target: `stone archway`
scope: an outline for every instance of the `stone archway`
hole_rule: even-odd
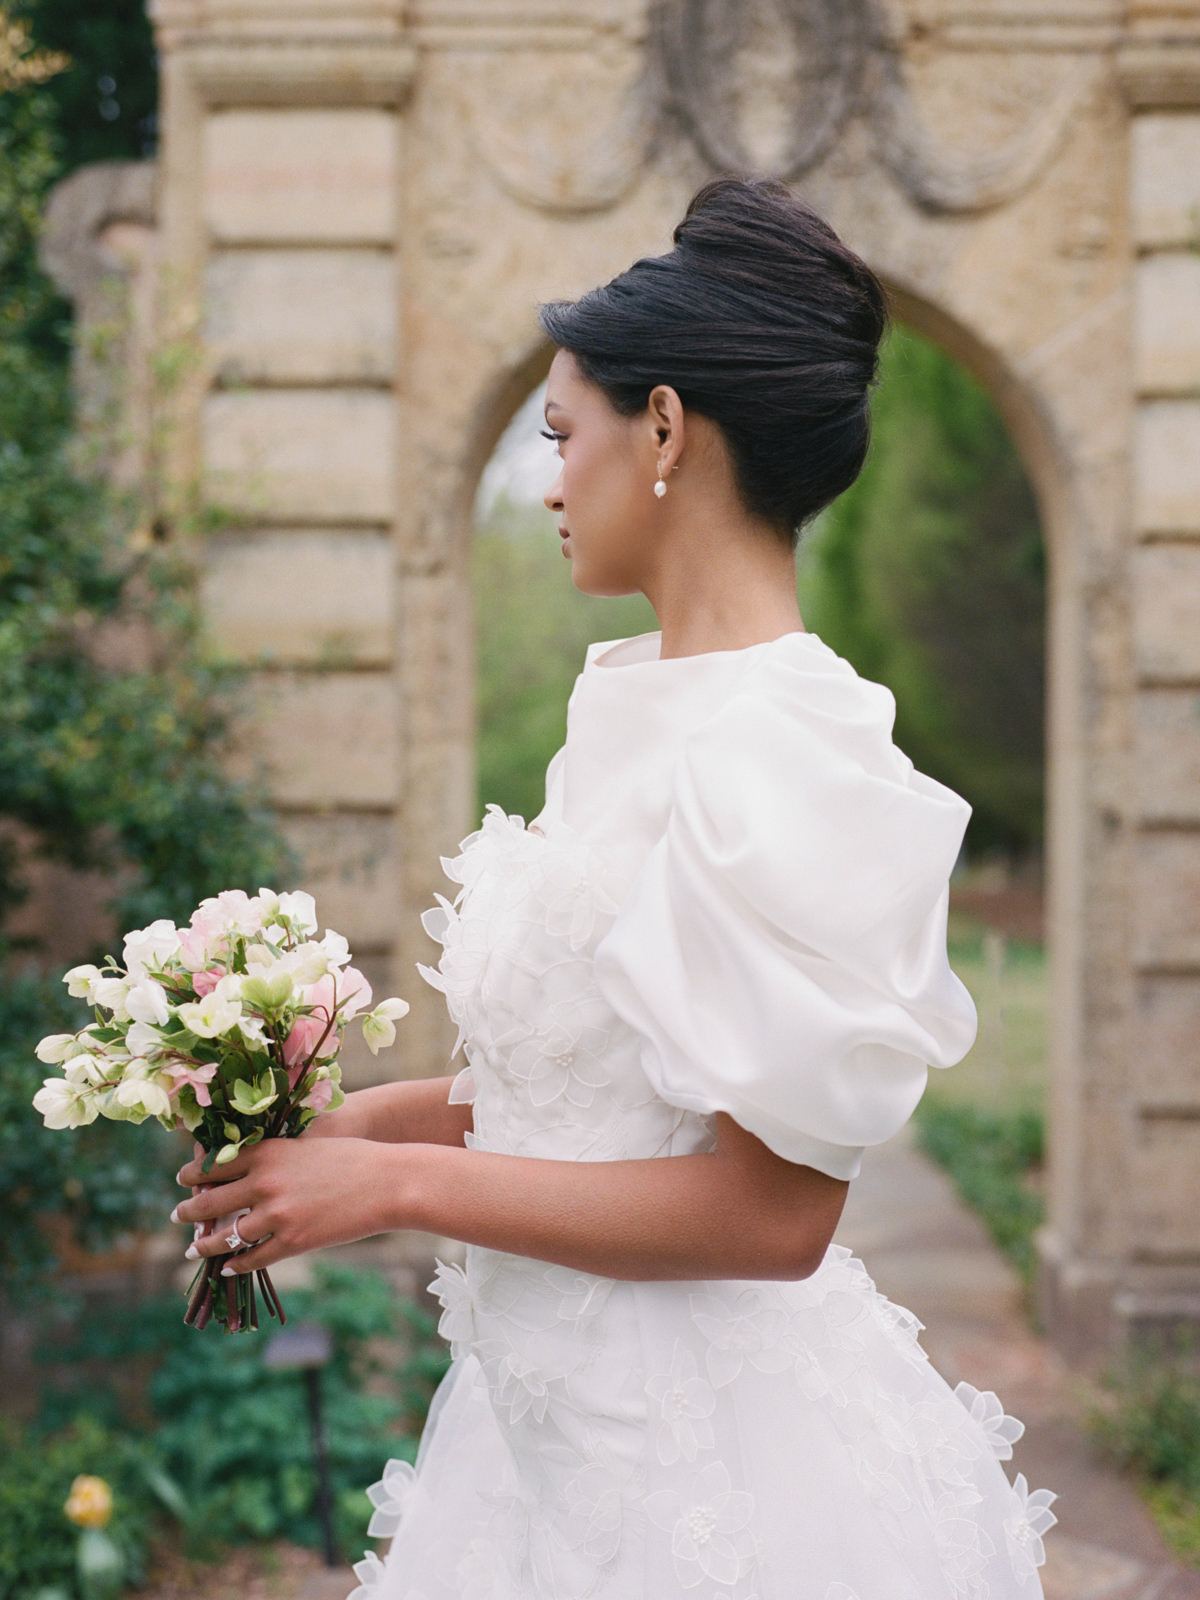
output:
[[[587,0],[255,0],[151,0],[164,72],[158,222],[162,257],[206,309],[212,379],[184,410],[179,470],[197,469],[240,515],[245,532],[205,555],[214,629],[251,661],[257,644],[227,596],[283,572],[289,645],[258,673],[278,801],[331,917],[418,1006],[408,1035],[417,1071],[439,1068],[449,1045],[444,1022],[411,973],[431,952],[416,918],[442,884],[437,858],[471,827],[472,668],[466,557],[470,493],[505,416],[543,358],[532,323],[538,299],[578,293],[644,253],[662,249],[689,193],[717,165],[757,166],[790,176],[894,287],[902,315],[944,343],[987,383],[1022,451],[1038,491],[1051,558],[1049,883],[1055,1017],[1051,1218],[1044,1245],[1044,1300],[1052,1330],[1072,1349],[1097,1348],[1165,1315],[1200,1316],[1200,1077],[1200,721],[1200,255],[1200,0],[983,0],[967,9],[931,0]],[[321,653],[332,614],[341,655]]]

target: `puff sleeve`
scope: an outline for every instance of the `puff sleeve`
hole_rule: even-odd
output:
[[[975,1039],[975,1006],[947,962],[948,883],[971,808],[957,794],[917,771],[892,740],[895,703],[888,689],[860,678],[847,663],[823,646],[791,659],[772,658],[746,680],[680,748],[666,832],[651,849],[594,960],[597,981],[614,1010],[643,1036],[642,1066],[656,1092],[670,1104],[704,1113],[725,1111],[782,1157],[844,1179],[858,1175],[863,1148],[887,1139],[907,1121],[925,1088],[928,1065],[952,1066]]]

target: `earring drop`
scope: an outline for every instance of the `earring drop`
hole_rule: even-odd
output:
[[[656,482],[653,491],[656,497],[660,499],[666,495],[667,491],[667,485],[664,479],[660,476]]]

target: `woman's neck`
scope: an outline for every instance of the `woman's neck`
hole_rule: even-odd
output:
[[[788,632],[804,630],[798,603],[793,551],[776,532],[752,526],[736,530],[699,529],[668,544],[646,591],[662,628],[662,659],[714,651],[739,649],[772,640]]]

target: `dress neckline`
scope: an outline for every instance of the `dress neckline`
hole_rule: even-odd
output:
[[[808,630],[790,630],[772,639],[737,648],[699,652],[665,659],[660,655],[662,636],[660,629],[623,639],[597,642],[588,649],[586,665],[604,673],[631,672],[637,668],[653,666],[661,669],[676,670],[687,663],[702,663],[727,658],[731,661],[743,660],[754,652],[766,650],[790,640],[807,640],[827,649],[817,635]]]

